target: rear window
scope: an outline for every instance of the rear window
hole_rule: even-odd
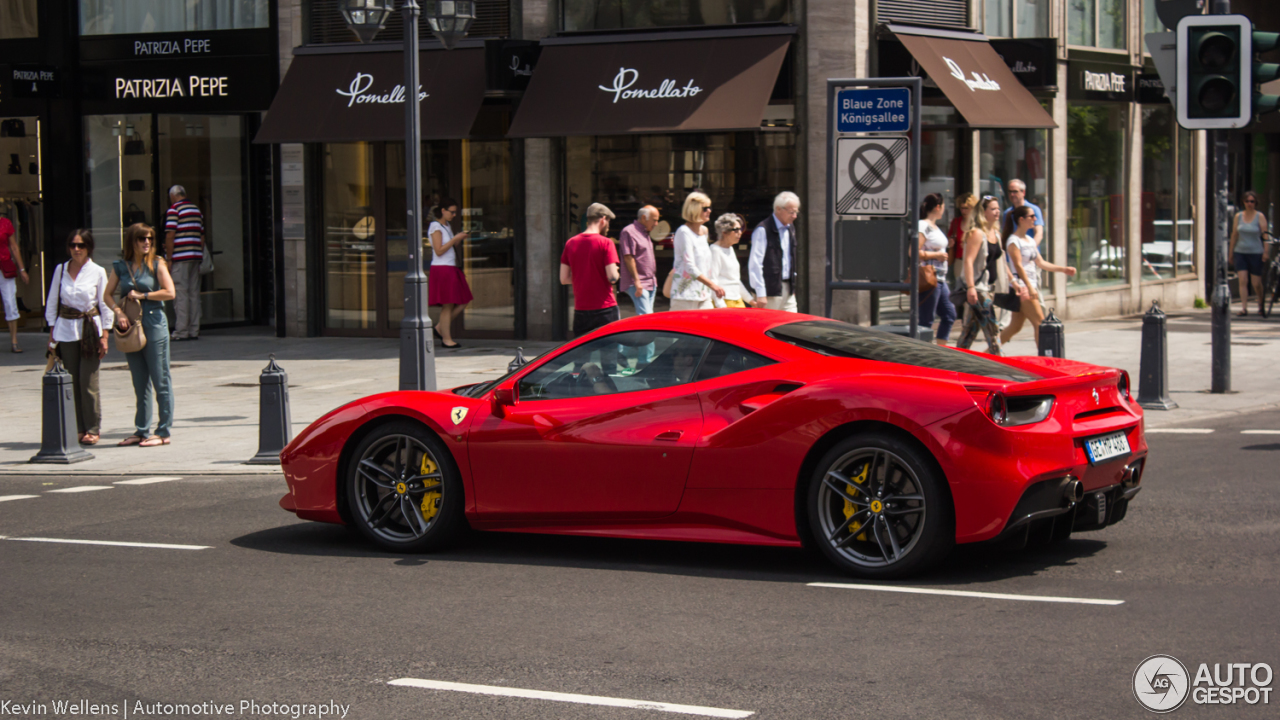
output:
[[[806,321],[779,326],[767,332],[768,336],[823,355],[888,362],[969,374],[1013,382],[1030,382],[1040,377],[996,361],[971,355],[909,338],[836,321]]]

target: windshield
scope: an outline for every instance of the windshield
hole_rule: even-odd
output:
[[[766,334],[771,337],[823,355],[888,362],[969,374],[1015,382],[1026,382],[1041,379],[1035,375],[999,362],[971,355],[909,338],[836,321],[804,321],[776,327]]]
[[[516,369],[509,371],[499,378],[492,381],[479,383],[465,386],[454,389],[455,394],[466,397],[475,398],[480,398],[499,384],[506,380],[525,368],[527,362]]]

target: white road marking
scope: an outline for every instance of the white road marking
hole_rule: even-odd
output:
[[[112,484],[119,485],[143,485],[159,483],[171,481],[180,480],[180,477],[149,477],[127,480],[117,481]]]
[[[1240,434],[1255,435],[1280,435],[1280,430],[1254,429],[1242,430]]]
[[[311,391],[334,389],[341,387],[364,383],[372,380],[374,378],[360,378],[351,380],[311,387],[307,389]]]
[[[126,547],[189,550],[197,550],[210,549],[211,546],[132,542],[102,541],[30,537],[20,537],[22,538],[0,536],[0,539],[16,541],[92,545]]]
[[[458,691],[477,694],[547,700],[582,704],[654,710],[667,712],[723,718],[746,718],[753,715],[755,711],[746,711],[638,700],[502,687],[406,678],[389,681],[388,685],[422,688],[426,689]]]
[[[856,584],[826,583],[809,583],[809,587],[818,587],[904,593],[1007,600],[1113,606],[1123,604],[1123,600],[1100,599],[1026,595],[938,589]]]
[[[78,486],[67,488],[57,489],[46,491],[48,493],[77,493],[113,489],[111,486]]]
[[[10,495],[8,496],[0,496],[0,502],[25,499],[30,499],[40,497],[37,495]]]
[[[1198,428],[1149,428],[1144,431],[1148,434],[1156,433],[1169,434],[1210,434],[1214,432],[1214,429]]]

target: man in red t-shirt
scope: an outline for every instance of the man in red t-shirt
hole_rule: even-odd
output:
[[[619,259],[614,241],[605,236],[610,222],[616,215],[603,204],[593,203],[587,208],[585,232],[568,240],[561,256],[560,280],[563,285],[572,285],[575,298],[573,330],[575,336],[580,336],[620,318],[613,285],[620,278]]]

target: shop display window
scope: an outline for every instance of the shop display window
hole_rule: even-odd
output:
[[[1044,129],[1004,129],[1000,130],[984,130],[979,132],[980,154],[980,192],[974,193],[979,196],[992,195],[1000,200],[1002,212],[1011,206],[1008,190],[1010,180],[1019,179],[1026,185],[1026,200],[1040,208],[1045,220],[1045,226],[1039,248],[1043,257],[1050,260],[1053,256],[1054,239],[1050,230],[1052,226],[1048,188],[1047,168],[1048,162],[1048,131]],[[1002,224],[1001,232],[1004,237],[1011,232],[1011,228]]]
[[[6,0],[0,3],[0,40],[34,38],[39,37],[38,14],[38,0]]]
[[[179,2],[172,0],[80,0],[80,35],[104,35],[266,28],[270,25],[270,0],[186,0]]]
[[[1078,269],[1077,275],[1068,279],[1068,289],[1075,290],[1126,283],[1127,279],[1126,207],[1128,194],[1125,182],[1125,148],[1127,104],[1096,104],[1074,103],[1068,109],[1068,185],[1071,202],[1071,216],[1068,221],[1067,264]]]
[[[1082,46],[1124,50],[1126,45],[1127,0],[1067,0],[1068,44]]]
[[[372,329],[376,327],[377,301],[376,292],[375,235],[378,224],[374,206],[374,143],[344,143],[323,145],[323,258],[325,277],[325,324],[328,329]]]
[[[600,2],[563,3],[563,30],[570,31],[672,27],[767,22],[792,22],[792,0],[604,0]]]
[[[1167,104],[1142,106],[1143,138],[1143,181],[1141,211],[1142,280],[1147,281],[1163,280],[1195,273],[1191,184],[1191,131],[1180,128],[1175,122],[1173,107]]]
[[[1049,36],[1048,23],[1050,7],[1050,0],[980,0],[984,22],[984,31],[988,36],[1025,38],[1044,37]]]
[[[21,307],[38,312],[43,306],[42,288],[43,254],[45,239],[44,207],[42,201],[42,160],[40,152],[41,123],[37,117],[31,116],[20,117],[0,116],[0,216],[12,222],[20,252],[29,271],[31,282],[24,284],[19,280],[17,284],[17,296],[21,303]],[[43,322],[38,315],[23,314],[24,327],[30,317],[39,327]]]

